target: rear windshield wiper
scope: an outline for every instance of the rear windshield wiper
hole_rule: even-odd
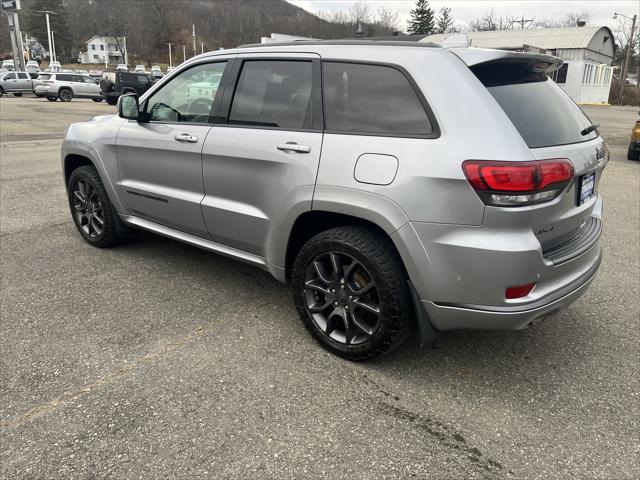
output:
[[[601,124],[595,123],[594,123],[584,129],[580,132],[582,136],[585,136],[597,129],[600,125]]]

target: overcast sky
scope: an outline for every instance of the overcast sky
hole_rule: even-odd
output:
[[[590,14],[592,24],[612,26],[615,22],[612,18],[614,12],[622,13],[631,17],[638,12],[640,4],[639,0],[494,0],[490,1],[480,0],[432,0],[428,3],[436,11],[442,7],[450,7],[456,21],[465,23],[476,18],[493,9],[496,15],[501,16],[511,15],[517,17],[523,16],[528,19],[533,18],[537,20],[559,18],[563,17],[567,12],[580,12],[584,11]],[[348,10],[354,0],[287,0],[291,3],[311,12]],[[409,11],[415,6],[415,0],[364,0],[374,10],[382,7],[396,11],[400,19],[400,27],[406,30],[406,22],[409,17]]]

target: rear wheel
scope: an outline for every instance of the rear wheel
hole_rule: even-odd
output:
[[[2,87],[0,87],[0,97],[2,97],[5,93]]]
[[[357,226],[348,226],[331,229],[316,235],[303,246],[294,263],[292,280],[294,300],[299,314],[306,327],[323,346],[332,352],[350,360],[359,361],[370,359],[389,352],[401,344],[406,337],[412,313],[409,292],[401,260],[389,239],[377,231],[369,228]]]
[[[59,93],[59,97],[60,101],[65,102],[70,102],[73,97],[73,91],[67,88],[63,88],[65,89],[61,89]]]
[[[627,159],[636,161],[640,159],[640,152],[632,150],[631,145],[628,149]]]
[[[58,99],[58,97],[52,96],[48,96],[47,99],[48,101],[53,102],[57,101]]]
[[[118,233],[116,214],[114,210],[98,173],[94,166],[82,166],[73,171],[68,181],[68,199],[71,212],[76,227],[85,241],[90,244],[97,247],[106,247],[114,245],[120,242],[121,238]]]

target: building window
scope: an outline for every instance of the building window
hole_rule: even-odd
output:
[[[95,50],[96,48],[97,47],[93,44],[89,45],[91,46],[91,50]]]
[[[104,50],[104,45],[100,45],[100,50]]]
[[[595,65],[593,64],[585,64],[583,72],[583,76],[582,83],[586,85],[589,85],[594,83],[594,75]]]

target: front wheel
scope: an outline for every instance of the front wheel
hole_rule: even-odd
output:
[[[0,87],[0,97],[2,97],[5,93],[2,87]]]
[[[118,233],[116,215],[98,172],[93,166],[82,166],[73,171],[68,181],[68,197],[69,205],[74,222],[83,239],[88,243],[97,247],[107,247],[119,243],[121,239]]]
[[[114,106],[116,105],[118,101],[118,97],[114,96],[108,96],[104,98],[107,104]]]
[[[406,337],[412,314],[409,290],[401,260],[391,241],[383,234],[373,229],[359,226],[346,226],[325,231],[312,238],[303,246],[294,262],[292,280],[294,300],[301,319],[307,328],[323,347],[336,354],[353,361],[367,360],[389,352],[401,344]]]

